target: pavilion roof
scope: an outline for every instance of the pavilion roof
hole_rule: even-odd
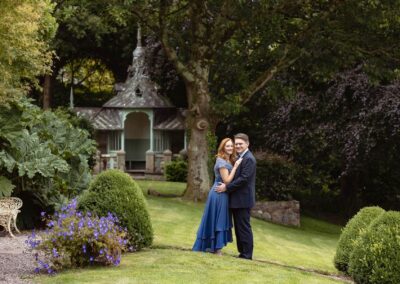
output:
[[[183,116],[179,113],[175,115],[173,115],[162,121],[153,127],[154,130],[184,130],[185,128],[185,122]]]
[[[76,111],[77,115],[82,116],[86,118],[93,123],[93,127],[97,130],[123,130],[123,126],[122,126],[120,114],[118,109],[96,108],[88,108],[78,107],[73,109]]]
[[[143,77],[139,79],[139,78],[132,77],[127,79],[126,83],[118,85],[119,91],[116,96],[112,98],[102,106],[109,108],[174,108],[173,104],[165,97],[158,94],[158,86],[148,78]]]
[[[175,108],[166,97],[159,94],[159,88],[157,84],[150,79],[148,68],[150,67],[146,63],[146,49],[141,42],[141,32],[139,27],[136,49],[133,52],[133,59],[132,64],[128,69],[128,76],[125,82],[116,84],[114,89],[116,90],[117,94],[102,106],[109,108]]]

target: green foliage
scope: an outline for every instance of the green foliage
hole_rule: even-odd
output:
[[[186,182],[187,180],[188,169],[188,165],[186,161],[179,159],[168,163],[165,167],[165,174],[167,181],[180,182]]]
[[[38,132],[40,136],[48,139],[49,146],[53,153],[60,157],[67,162],[71,170],[67,171],[69,172],[61,173],[58,177],[66,184],[60,185],[64,191],[70,193],[67,195],[77,195],[83,190],[87,188],[91,178],[89,163],[96,151],[95,142],[91,139],[89,139],[90,135],[87,131],[74,126],[76,118],[60,110],[54,114],[50,112],[44,112],[41,118],[42,120],[41,124],[34,127],[34,130]]]
[[[118,226],[118,219],[111,214],[106,217],[93,216],[88,211],[85,215],[76,210],[77,203],[75,198],[71,203],[64,207],[51,218],[47,222],[47,230],[41,233],[39,237],[33,232],[26,242],[36,251],[35,257],[38,267],[34,270],[37,272],[43,271],[52,274],[56,271],[63,269],[87,266],[94,263],[104,265],[117,265],[120,263],[121,253],[126,250],[126,233],[124,229]],[[42,212],[43,216],[46,212]]]
[[[295,192],[298,188],[297,184],[299,171],[297,165],[281,156],[275,155],[268,155],[262,159],[257,161],[256,191],[257,200],[291,200],[293,192]]]
[[[208,173],[210,177],[210,184],[214,183],[213,182],[214,170],[215,161],[215,157],[217,152],[218,144],[217,136],[209,130],[207,133],[207,137],[208,155]],[[186,179],[182,181],[186,182]]]
[[[153,231],[145,199],[141,190],[134,180],[127,174],[117,170],[109,170],[99,174],[93,181],[88,189],[81,197],[79,201],[79,207],[86,211],[90,211],[100,216],[106,216],[110,212],[117,216],[122,226],[127,228],[129,244],[136,250],[150,246],[153,240]]]
[[[10,180],[3,176],[0,176],[0,197],[7,197],[11,196],[12,191],[15,187],[16,186],[12,184]]]
[[[58,25],[58,30],[51,45],[57,57],[52,67],[51,86],[50,94],[52,107],[69,105],[68,96],[70,84],[74,81],[74,101],[77,106],[100,106],[113,96],[111,91],[115,76],[117,82],[125,81],[127,64],[132,60],[132,51],[135,45],[136,21],[132,19],[132,10],[123,1],[85,0],[53,0],[55,8],[53,13]]]
[[[54,112],[44,111],[33,105],[28,100],[24,99],[17,102],[11,102],[9,107],[0,107],[0,142],[2,146],[0,150],[0,173],[11,180],[16,186],[13,194],[21,196],[23,191],[30,191],[34,197],[34,202],[40,203],[43,209],[52,208],[66,199],[76,195],[88,186],[91,176],[88,161],[95,152],[95,142],[90,139],[87,131],[75,127],[70,121],[70,116],[64,112],[60,111]]]
[[[27,129],[23,129],[12,139],[8,140],[11,146],[8,151],[4,150],[0,152],[0,166],[5,168],[10,173],[17,171],[19,177],[26,176],[30,179],[34,178],[37,173],[46,178],[55,176],[56,172],[67,173],[69,169],[67,162],[56,155],[52,154],[51,149],[48,144],[41,141],[37,133],[29,133]]]
[[[352,0],[343,2],[299,1],[277,1],[257,1],[241,7],[237,10],[232,6],[229,11],[235,13],[236,19],[247,16],[246,23],[238,29],[226,43],[216,54],[216,61],[210,72],[210,88],[212,96],[212,108],[218,117],[222,115],[232,122],[231,115],[245,110],[251,106],[243,103],[249,96],[247,89],[254,100],[258,100],[259,96],[264,93],[270,96],[269,88],[274,79],[281,81],[284,86],[293,86],[298,89],[310,88],[310,84],[326,83],[342,70],[352,68],[361,62],[366,62],[365,70],[375,78],[394,78],[398,68],[391,63],[390,55],[396,58],[400,57],[396,42],[400,25],[395,15],[399,7],[399,2],[387,1]],[[172,38],[179,38],[182,34],[174,35],[170,32]],[[180,48],[180,55],[185,50],[191,47]],[[221,26],[228,25],[230,21],[223,21]],[[259,87],[262,81],[266,89]],[[254,87],[258,87],[258,92],[254,93]],[[366,32],[371,36],[365,37]],[[386,46],[391,46],[384,51]],[[281,99],[285,95],[281,93]],[[256,107],[252,103],[251,108]]]
[[[324,206],[320,209],[336,214],[344,213],[349,217],[361,207],[372,204],[391,209],[399,208],[399,192],[400,173],[399,160],[400,150],[398,146],[400,139],[399,123],[400,119],[399,105],[400,101],[398,94],[400,89],[398,82],[383,82],[376,86],[368,75],[362,71],[363,65],[357,68],[337,74],[336,78],[328,84],[314,85],[314,90],[310,89],[307,94],[300,92],[293,98],[283,103],[268,115],[258,116],[252,120],[258,119],[258,136],[264,139],[261,146],[282,154],[290,156],[292,160],[306,170],[309,170],[311,179],[304,180],[305,188],[310,190],[312,198],[303,198],[306,203],[320,204],[317,199],[313,203],[313,196],[323,196],[328,194],[332,206]]]
[[[85,88],[86,92],[93,93],[112,93],[113,87],[115,80],[112,73],[110,71],[100,60],[86,59],[81,59],[70,62],[60,70],[59,75],[61,82],[68,87],[72,84],[74,88],[78,87],[81,85]]]
[[[7,0],[2,0],[0,7],[0,45],[0,104],[3,105],[25,93],[29,86],[29,82],[38,83],[37,76],[49,71],[51,64],[53,53],[49,51],[49,42],[54,37],[57,27],[55,19],[52,15],[54,4],[49,0],[40,1],[32,0],[21,1]]]
[[[95,54],[100,57],[113,56],[103,62],[124,76],[119,63],[128,58],[126,50],[120,53],[113,50],[131,37],[128,30],[134,30],[131,19],[132,13],[136,14],[145,27],[160,37],[166,55],[177,69],[177,73],[194,89],[187,92],[188,109],[196,110],[204,118],[229,118],[230,114],[240,112],[253,95],[260,93],[269,82],[284,70],[289,70],[283,80],[285,84],[294,72],[297,88],[309,85],[310,78],[318,82],[324,82],[337,72],[361,62],[366,61],[374,74],[391,74],[396,67],[392,59],[399,59],[399,53],[397,35],[399,31],[397,16],[399,5],[396,1],[311,1],[307,0],[295,1],[230,1],[228,6],[225,1],[135,1],[131,0],[107,2],[97,1],[57,0],[59,9],[55,13],[60,24],[60,32],[57,38],[57,54],[62,54],[65,63],[78,58],[91,58]],[[190,163],[202,164],[197,161],[190,157]],[[196,128],[195,123],[188,128]],[[123,58],[113,57],[121,54]],[[81,43],[78,47],[77,40]]]
[[[339,270],[347,273],[350,259],[350,257],[354,249],[356,243],[362,232],[366,230],[369,225],[377,218],[385,212],[382,208],[378,207],[365,207],[358,212],[353,218],[349,220],[347,224],[343,230],[339,240],[334,260],[335,267]]]
[[[131,53],[134,47],[135,31],[136,22],[132,20],[132,12],[126,4],[122,1],[84,0],[55,0],[57,6],[54,12],[55,17],[59,26],[59,31],[54,40],[54,47],[61,63],[57,71],[63,67],[70,68],[73,63],[75,71],[81,69],[76,67],[85,61],[90,65],[89,59],[100,62],[101,61],[110,68],[115,68],[111,71],[120,71],[119,75],[126,76],[126,60],[131,61]],[[122,70],[114,70],[119,68]]]
[[[363,231],[355,243],[354,248],[350,257],[349,266],[349,273],[357,283],[370,283],[383,284],[400,283],[400,253],[400,242],[399,238],[400,234],[400,212],[394,211],[388,211],[375,219],[367,229]]]
[[[381,78],[393,77],[397,67],[393,62],[393,58],[400,59],[397,35],[400,31],[397,14],[400,4],[395,1],[311,1],[307,0],[293,1],[279,0],[273,1],[139,1],[128,0],[124,2],[133,5],[132,10],[145,25],[158,35],[167,57],[173,64],[180,76],[185,82],[189,112],[189,129],[196,129],[196,115],[211,121],[223,118],[232,122],[231,115],[239,112],[246,107],[251,98],[262,92],[267,85],[284,71],[288,74],[296,73],[296,84],[299,89],[308,85],[310,79],[324,83],[340,70],[352,67],[361,62],[366,62],[373,74],[385,74]],[[201,159],[194,156],[189,156],[189,163],[204,167],[206,159],[204,154]],[[185,196],[195,196],[192,191],[204,191],[201,185],[189,188]],[[189,184],[195,184],[194,180],[201,177],[189,175]],[[206,139],[206,131],[201,133],[202,139]],[[287,75],[283,83],[292,79]]]

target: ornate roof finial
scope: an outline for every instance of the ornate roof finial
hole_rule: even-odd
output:
[[[142,45],[141,31],[141,27],[139,23],[138,25],[137,36],[137,44],[136,48],[133,53],[133,57],[136,58],[137,58],[141,56],[144,54],[144,47]]]
[[[138,24],[137,37],[137,47],[142,47],[141,36],[141,28],[140,24]]]

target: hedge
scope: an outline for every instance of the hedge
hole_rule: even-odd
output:
[[[375,283],[379,284],[390,283],[400,283],[400,212],[388,211],[373,221],[367,230],[362,232],[359,239],[355,242],[355,246],[351,254],[349,264],[349,273],[357,283]]]
[[[361,231],[366,229],[372,221],[385,212],[382,208],[378,207],[365,207],[358,212],[353,218],[349,220],[347,224],[344,228],[340,237],[334,259],[334,263],[336,268],[341,271],[347,273],[350,255],[354,247],[354,243],[359,236]]]

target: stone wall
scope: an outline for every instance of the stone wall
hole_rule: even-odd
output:
[[[252,208],[251,215],[254,217],[275,223],[284,225],[300,227],[300,203],[294,200],[292,201],[273,201],[257,202],[255,206]]]

